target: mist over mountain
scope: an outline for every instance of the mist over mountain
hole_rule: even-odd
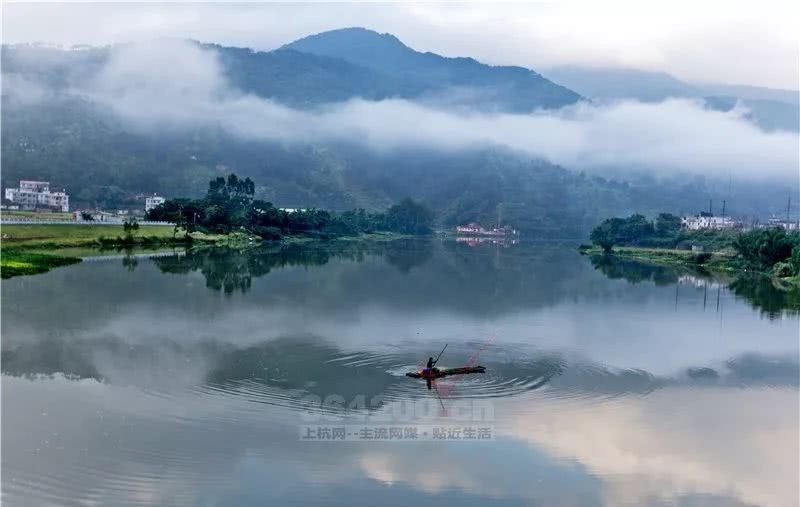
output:
[[[774,130],[800,131],[800,92],[789,90],[781,90],[749,86],[690,84],[665,73],[619,68],[593,68],[573,66],[563,66],[546,70],[545,75],[554,81],[575,90],[589,99],[604,101],[632,99],[649,102],[658,102],[673,98],[688,98],[700,100],[711,109],[727,112],[739,107],[747,110],[744,117],[765,129]]]
[[[442,226],[473,220],[505,223],[548,236],[576,237],[606,215],[635,212],[695,212],[712,200],[727,199],[729,213],[762,217],[785,208],[786,196],[797,189],[797,135],[786,131],[767,132],[752,123],[739,108],[715,108],[685,99],[642,102],[591,103],[526,68],[488,66],[468,58],[448,58],[412,50],[393,36],[360,29],[344,29],[308,37],[269,53],[175,39],[73,50],[32,46],[2,46],[2,183],[13,186],[18,179],[47,179],[71,193],[75,206],[135,206],[135,193],[159,192],[168,196],[199,195],[211,177],[232,172],[256,180],[258,196],[282,206],[381,209],[409,195],[433,207]]]

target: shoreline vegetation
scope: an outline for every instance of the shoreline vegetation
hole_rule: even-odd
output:
[[[125,225],[43,224],[10,224],[1,226],[2,236],[2,244],[0,250],[0,276],[5,279],[17,276],[44,273],[54,268],[81,262],[81,258],[73,252],[84,250],[88,253],[93,252],[100,253],[107,250],[130,249],[137,248],[154,249],[172,246],[185,246],[194,241],[207,241],[201,237],[193,238],[175,234],[173,228],[168,226],[142,226],[132,230],[125,230]]]
[[[2,244],[0,248],[0,274],[2,278],[47,272],[50,268],[81,262],[81,257],[61,254],[66,249],[129,250],[136,248],[193,247],[199,245],[210,245],[243,248],[267,242],[290,244],[318,241],[382,241],[432,234],[433,212],[410,199],[405,199],[382,213],[368,212],[362,209],[338,213],[315,209],[286,210],[274,207],[272,203],[255,199],[255,184],[249,178],[241,179],[232,174],[225,178],[219,177],[210,181],[206,196],[199,199],[180,198],[169,200],[146,214],[150,220],[169,222],[175,226],[142,225],[131,219],[118,226],[96,224],[10,224],[2,227]]]
[[[11,224],[2,226],[2,244],[0,248],[0,274],[4,280],[16,276],[42,274],[54,268],[81,262],[82,257],[100,255],[108,252],[133,251],[157,251],[172,247],[182,247],[188,250],[209,247],[245,248],[270,243],[285,245],[298,245],[319,242],[321,238],[301,235],[287,236],[277,241],[268,241],[243,231],[235,231],[225,234],[208,234],[197,231],[187,234],[182,230],[175,232],[172,226],[143,226],[137,231],[126,236],[123,225],[93,225],[71,224],[44,225]],[[389,232],[374,232],[350,236],[343,236],[326,240],[333,241],[357,242],[361,241],[380,242],[415,237],[411,235]]]
[[[210,181],[206,195],[198,199],[182,198],[170,199],[147,213],[148,220],[171,222],[188,234],[198,231],[208,234],[227,234],[234,231],[244,231],[265,240],[280,240],[286,237],[303,236],[312,238],[329,239],[375,233],[396,233],[416,235],[431,235],[434,216],[432,211],[409,198],[404,199],[383,212],[369,212],[363,209],[359,209],[342,212],[334,212],[312,208],[308,209],[291,209],[275,207],[271,202],[255,199],[255,184],[250,178],[240,179],[233,173],[226,178],[219,177]]]
[[[800,286],[800,233],[788,232],[781,228],[754,229],[750,231],[716,230],[688,231],[680,227],[680,218],[663,212],[652,223],[641,215],[636,214],[626,218],[613,218],[605,220],[593,230],[590,236],[593,245],[582,245],[578,248],[581,254],[589,256],[605,256],[650,263],[685,267],[708,272],[723,273],[736,276],[756,275],[770,278],[776,288],[784,290],[797,290]]]

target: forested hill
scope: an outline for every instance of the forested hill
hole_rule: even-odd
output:
[[[797,90],[785,90],[754,87],[715,85],[702,85],[686,83],[668,74],[661,72],[649,72],[635,69],[587,68],[572,66],[551,68],[545,71],[546,76],[555,81],[577,91],[589,99],[599,102],[632,99],[649,102],[657,102],[670,98],[689,98],[703,101],[706,107],[721,111],[729,111],[739,105],[749,110],[745,117],[765,130],[800,131],[800,107]]]
[[[31,46],[2,46],[2,186],[15,186],[20,179],[49,180],[55,188],[67,188],[73,207],[143,207],[136,194],[157,192],[169,197],[202,195],[209,180],[232,172],[257,182],[256,197],[284,207],[382,210],[408,196],[435,210],[438,225],[446,226],[474,220],[490,224],[500,222],[537,234],[581,238],[604,217],[631,213],[694,212],[724,192],[731,213],[756,215],[785,207],[787,191],[781,186],[720,182],[698,176],[635,176],[623,167],[615,180],[581,172],[581,167],[565,169],[533,157],[491,144],[455,149],[403,145],[389,149],[375,149],[360,139],[301,137],[290,140],[238,135],[230,127],[208,122],[162,128],[156,123],[138,127],[115,111],[117,88],[103,89],[104,101],[84,91],[105,71],[115,47],[64,50]],[[575,102],[579,95],[555,85],[528,69],[486,66],[470,59],[451,59],[412,50],[393,37],[360,30],[346,30],[302,40],[270,53],[191,42],[192,46],[214,53],[231,88],[291,107],[278,114],[298,114],[313,124],[312,113],[348,99],[404,98],[434,103],[436,93],[463,86],[486,91],[463,95],[475,109],[523,110]],[[169,103],[153,104],[133,100],[135,108],[127,114],[138,118],[159,113]],[[168,72],[170,63],[157,63],[131,61],[153,74]],[[325,37],[332,37],[329,50],[337,54],[314,54]],[[358,53],[359,42],[379,40],[369,52]],[[136,88],[136,75],[123,74],[123,84]],[[159,84],[174,86],[168,74]],[[192,107],[171,114],[193,114]],[[374,50],[386,53],[385,63]],[[158,87],[149,89],[158,97]]]
[[[356,143],[287,145],[275,142],[241,140],[217,129],[198,129],[191,132],[143,133],[130,130],[94,104],[74,98],[25,106],[3,107],[2,167],[3,186],[15,184],[20,179],[44,179],[68,190],[74,206],[142,206],[132,199],[136,193],[158,192],[168,196],[202,196],[210,179],[233,172],[258,182],[256,196],[284,207],[317,207],[339,211],[361,207],[379,211],[407,196],[419,200],[435,210],[440,226],[476,220],[492,223],[500,221],[530,232],[550,236],[580,237],[604,217],[631,212],[654,213],[664,209],[690,213],[707,203],[709,198],[728,190],[728,182],[718,183],[700,177],[689,179],[679,176],[665,180],[646,176],[622,182],[572,171],[498,147],[446,152],[429,149],[408,149],[377,153]],[[751,214],[764,202],[782,203],[785,195],[779,188],[765,198],[764,189],[734,186],[732,195],[739,209],[748,206]]]
[[[538,108],[557,108],[577,102],[582,97],[573,91],[556,84],[530,69],[513,66],[490,66],[469,58],[448,58],[430,52],[422,53],[411,49],[391,34],[381,34],[362,28],[346,28],[309,36],[288,44],[284,48],[317,55],[345,60],[350,63],[372,69],[402,82],[405,88],[413,91],[413,95],[434,95],[453,88],[463,87],[478,92],[471,94],[471,100],[483,100],[494,109],[517,112],[528,112]]]
[[[355,98],[374,100],[393,98],[453,101],[453,89],[470,90],[463,94],[471,107],[510,112],[528,112],[541,108],[557,108],[574,103],[581,99],[577,93],[555,84],[533,71],[519,67],[497,67],[486,65],[469,58],[447,58],[431,53],[419,53],[404,45],[396,37],[363,29],[343,29],[324,33],[289,44],[277,50],[265,52],[213,44],[192,43],[216,53],[224,69],[226,78],[236,89],[295,107],[312,106]],[[2,45],[3,74],[20,76],[26,79],[58,87],[78,86],[93,79],[106,63],[115,47],[89,48],[69,50],[30,45]],[[368,49],[369,58],[360,57]],[[321,51],[328,45],[331,51]]]

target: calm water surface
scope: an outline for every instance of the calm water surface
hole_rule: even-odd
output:
[[[89,261],[45,274],[2,281],[2,498],[6,505],[404,505],[427,502],[473,505],[620,506],[797,506],[798,502],[798,299],[757,280],[715,280],[696,273],[580,257],[572,248],[549,245],[475,246],[445,242],[401,242],[392,244],[258,249],[244,253],[216,250],[148,259],[131,257]],[[424,382],[403,376],[447,344],[441,366],[460,366],[473,360],[488,372],[441,381],[429,392]],[[384,440],[380,429],[418,430],[420,439]],[[318,440],[337,427],[353,432],[344,442]],[[470,439],[468,429],[480,429],[482,438]]]

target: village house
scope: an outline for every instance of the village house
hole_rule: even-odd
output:
[[[800,222],[796,221],[778,218],[774,216],[768,219],[768,227],[778,227],[783,228],[788,231],[795,231],[800,230]]]
[[[495,236],[517,235],[517,231],[507,226],[495,227],[488,229],[477,223],[470,223],[468,224],[456,226],[456,232],[460,234],[472,235]]]
[[[145,199],[145,212],[148,212],[162,204],[167,200],[163,197],[157,195],[156,193],[151,196],[147,196]]]
[[[714,229],[730,229],[739,227],[743,224],[729,217],[717,216],[702,214],[697,216],[681,217],[681,223],[683,227],[689,230]]]
[[[59,192],[50,192],[50,183],[45,181],[21,180],[18,188],[5,188],[5,199],[13,203],[23,209],[50,209],[65,212],[69,212],[69,197],[63,190]]]

